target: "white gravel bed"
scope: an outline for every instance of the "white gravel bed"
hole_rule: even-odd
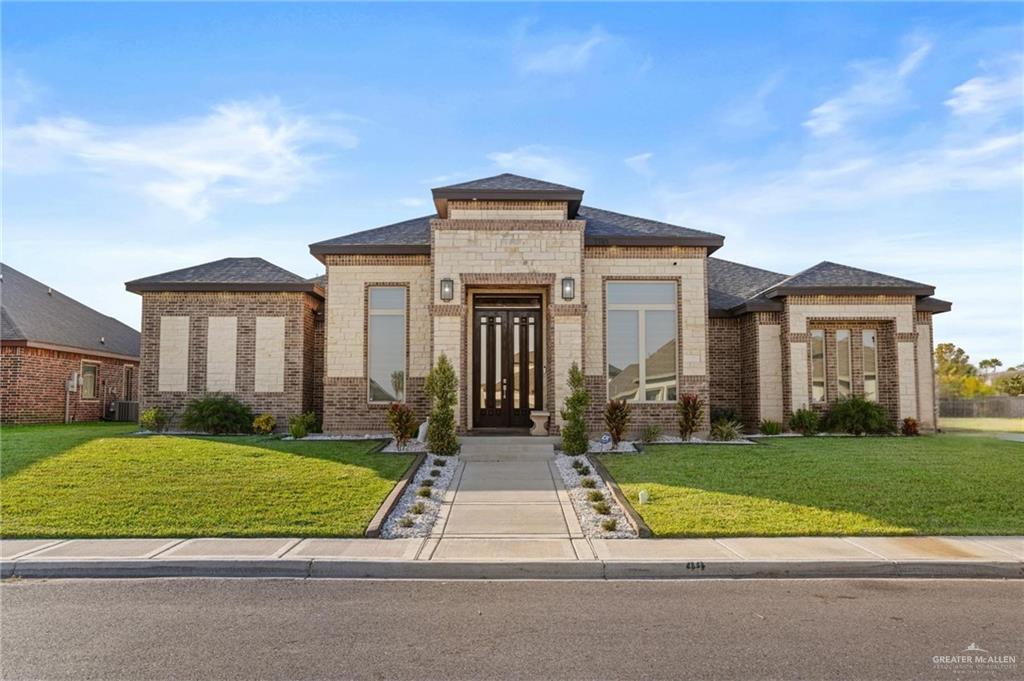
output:
[[[696,437],[692,437],[688,440],[684,440],[677,436],[662,436],[661,438],[647,444],[683,444],[706,445],[752,445],[757,443],[745,437],[736,440],[726,441],[720,441]]]
[[[304,437],[298,439],[304,441],[353,441],[376,440],[391,440],[391,435],[387,433],[375,433],[359,435],[334,435],[319,433],[310,433]],[[288,435],[281,438],[283,440],[296,440],[292,436]]]
[[[595,538],[636,538],[637,534],[628,522],[624,511],[615,500],[602,477],[591,467],[584,457],[571,457],[560,453],[554,460],[561,475],[585,536]],[[605,516],[597,513],[586,497],[587,493],[594,490],[602,492],[611,510],[610,515]],[[587,477],[595,481],[595,487],[590,489],[580,486],[581,477],[571,465],[576,458],[582,461],[592,469]],[[617,522],[615,531],[606,531],[601,526],[602,520],[614,518]]]
[[[458,456],[441,457],[430,454],[407,487],[401,498],[383,525],[381,532],[383,538],[425,537],[429,535],[441,507],[441,502],[458,466],[459,460]],[[428,478],[434,480],[430,498],[417,496],[421,481]],[[445,464],[439,468],[440,475],[431,477],[430,472],[435,467],[433,463],[438,460],[444,460]],[[413,514],[410,509],[416,502],[422,502],[425,508],[422,514]],[[405,515],[413,519],[414,523],[411,527],[403,527],[398,523]]]
[[[414,440],[408,441],[402,449],[398,449],[396,442],[392,439],[384,449],[380,450],[385,453],[418,453],[427,451],[427,443]]]
[[[616,449],[610,442],[606,444],[599,441],[589,440],[588,453],[606,453],[610,452],[625,453],[634,453],[638,451],[632,442],[625,441],[621,441]]]

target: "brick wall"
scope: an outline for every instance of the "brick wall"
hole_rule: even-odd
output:
[[[96,399],[84,399],[81,390],[70,395],[70,416],[73,421],[95,421],[105,416],[107,405],[125,395],[125,366],[134,367],[135,386],[134,393],[138,395],[138,362],[99,356],[16,345],[4,344],[0,350],[0,420],[4,423],[58,423],[64,421],[65,399],[65,383],[73,372],[81,372],[83,361],[99,365]]]
[[[279,429],[287,428],[288,417],[314,409],[314,379],[311,371],[315,340],[313,320],[322,303],[316,297],[300,292],[148,292],[143,295],[141,385],[142,409],[158,406],[172,414],[174,425],[188,400],[203,396],[206,392],[208,317],[235,317],[237,321],[236,378],[233,395],[250,406],[256,414],[267,412],[274,414]],[[180,316],[189,318],[187,358],[188,377],[186,390],[161,391],[159,383],[161,316]],[[256,392],[256,317],[284,318],[283,386],[279,392]]]
[[[708,374],[709,380],[710,410],[723,409],[733,409],[740,419],[743,409],[743,394],[742,375],[743,361],[740,339],[740,320],[733,318],[710,318],[708,327],[709,337]]]

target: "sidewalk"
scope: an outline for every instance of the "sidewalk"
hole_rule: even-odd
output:
[[[433,537],[418,539],[105,539],[83,540],[5,540],[0,543],[0,576],[30,578],[119,577],[288,577],[495,579],[522,578],[565,579],[899,577],[1024,578],[1024,537],[835,537],[608,540],[554,537],[464,538]]]

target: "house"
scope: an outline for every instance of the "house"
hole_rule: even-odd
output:
[[[94,310],[5,264],[0,264],[0,419],[4,423],[53,423],[65,421],[89,421],[113,417],[112,404],[118,401],[133,402],[138,400],[138,372],[141,334],[123,323]],[[68,381],[77,375],[72,391],[68,391]]]
[[[858,394],[881,403],[893,420],[916,417],[924,428],[935,428],[931,315],[949,310],[951,304],[932,297],[933,286],[826,261],[790,276],[712,257],[725,241],[720,235],[582,205],[583,190],[509,174],[433,189],[434,214],[314,243],[309,252],[325,266],[325,275],[309,281],[258,259],[231,258],[126,284],[143,297],[142,402],[178,410],[186,399],[207,392],[228,392],[277,415],[316,409],[328,433],[382,432],[388,403],[403,400],[422,418],[429,412],[423,382],[434,361],[444,353],[461,379],[457,417],[460,431],[522,428],[530,424],[531,412],[547,412],[557,433],[570,365],[580,365],[593,400],[587,417],[591,431],[602,431],[602,409],[609,396],[632,401],[635,426],[655,423],[673,430],[680,394],[699,394],[713,410],[731,410],[750,428],[763,419],[783,421],[799,407],[822,409],[841,396]]]

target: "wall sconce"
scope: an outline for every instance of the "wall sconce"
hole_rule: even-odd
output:
[[[573,300],[575,296],[575,280],[570,277],[562,278],[562,298],[568,301]]]
[[[442,301],[451,301],[454,296],[454,283],[452,279],[448,278],[445,278],[440,281],[440,297]]]

